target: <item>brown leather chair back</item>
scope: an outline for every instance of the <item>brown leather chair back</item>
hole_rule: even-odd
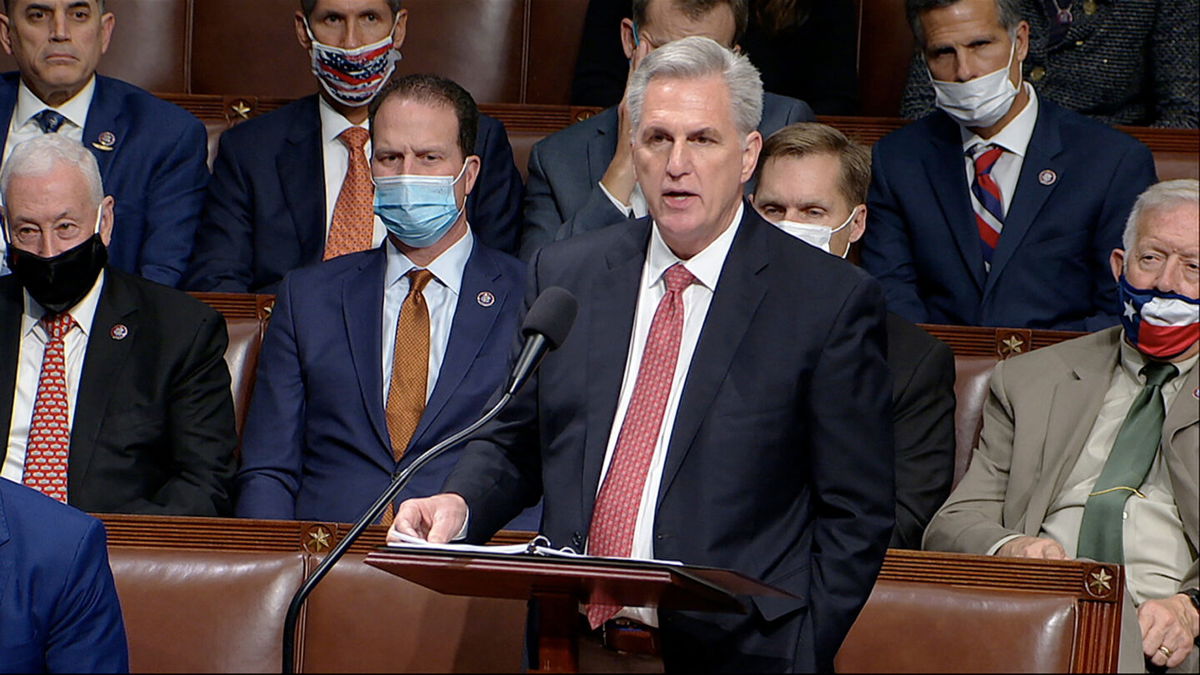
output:
[[[1045,561],[891,549],[888,553],[875,588],[839,651],[834,666],[841,673],[893,672],[925,673],[962,672],[1114,672],[1117,666],[1124,582],[1121,566],[1081,561]]]
[[[859,90],[862,116],[898,117],[914,43],[905,15],[904,0],[859,0],[858,63]]]
[[[956,399],[955,416],[955,456],[953,486],[957,486],[969,466],[973,451],[977,445],[983,422],[982,415],[983,407],[987,399],[990,378],[999,357],[956,355],[955,360],[956,377],[954,386]]]
[[[281,662],[282,630],[290,597],[303,581],[305,570],[303,552],[242,552],[193,549],[143,548],[109,545],[110,560],[124,616],[130,649],[132,673],[174,672],[279,672]]]
[[[350,553],[335,565],[308,601],[304,629],[304,651],[300,659],[305,672],[519,672],[525,615],[525,602],[442,595],[363,563],[364,554]],[[308,564],[314,569],[320,558],[312,556]],[[447,626],[456,626],[456,631],[446,631]]]
[[[525,56],[526,66],[526,88],[522,101],[534,104],[570,104],[570,91],[584,27],[584,21],[589,0],[530,0],[528,39]],[[606,28],[616,33],[618,25]],[[519,164],[523,171],[525,164]]]
[[[250,402],[253,390],[259,353],[274,302],[274,295],[197,292],[191,294],[221,312],[226,321],[230,341],[224,356],[231,375],[231,384],[235,413],[236,428],[239,438]]]

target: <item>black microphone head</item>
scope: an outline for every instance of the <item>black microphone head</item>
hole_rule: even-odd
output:
[[[569,333],[577,312],[577,301],[571,293],[563,288],[555,286],[545,289],[537,298],[526,314],[522,327],[522,334],[528,336],[539,333],[544,336],[552,350],[560,346]]]

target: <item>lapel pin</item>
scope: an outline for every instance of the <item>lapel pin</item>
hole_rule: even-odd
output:
[[[1045,169],[1039,173],[1038,179],[1041,184],[1046,186],[1053,185],[1057,180],[1057,176],[1056,172],[1050,169]]]
[[[1194,398],[1199,399],[1200,399],[1200,387],[1196,387],[1198,388],[1194,389],[1193,394]]]
[[[115,135],[110,131],[105,131],[99,134],[97,141],[92,143],[93,147],[102,151],[113,151],[116,141]]]
[[[490,291],[481,291],[477,296],[477,301],[479,305],[486,308],[492,306],[495,301],[495,296]]]
[[[128,328],[123,324],[115,324],[110,331],[110,336],[115,340],[123,340],[128,334]]]

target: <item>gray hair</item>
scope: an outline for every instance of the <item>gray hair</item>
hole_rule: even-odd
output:
[[[639,128],[647,86],[655,78],[697,79],[712,75],[722,76],[730,92],[733,118],[738,131],[743,134],[748,134],[757,128],[761,119],[763,104],[763,88],[759,72],[745,55],[738,55],[707,37],[689,36],[669,43],[653,51],[644,59],[631,79],[627,102],[633,130]]]
[[[93,154],[77,142],[56,133],[47,133],[17,144],[0,171],[0,193],[7,204],[9,187],[12,179],[17,176],[40,176],[50,173],[56,166],[63,164],[77,168],[88,183],[89,191],[94,206],[98,207],[104,197],[102,181],[97,161]]]
[[[923,49],[926,45],[921,16],[928,11],[942,8],[957,4],[961,0],[906,0],[906,15],[917,45]],[[1023,19],[1018,0],[995,0],[1001,26],[1012,36]]]
[[[1157,183],[1146,189],[1137,199],[1128,218],[1123,236],[1123,246],[1125,251],[1132,251],[1137,241],[1139,227],[1146,212],[1179,204],[1200,203],[1200,182],[1196,179],[1177,179]]]

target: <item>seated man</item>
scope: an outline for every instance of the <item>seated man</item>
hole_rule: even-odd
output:
[[[123,618],[108,558],[103,525],[94,518],[11,481],[0,479],[0,582],[0,673],[128,673],[129,657]]]
[[[916,41],[932,75],[939,111],[886,136],[874,146],[869,225],[862,250],[862,266],[882,282],[890,309],[912,322],[1093,331],[1118,323],[1117,288],[1108,271],[1108,253],[1120,244],[1121,228],[1137,195],[1156,180],[1151,152],[1131,137],[1043,99],[1020,76],[1028,49],[1028,26],[1013,9],[1013,0],[908,0],[908,12]]]
[[[1125,565],[1126,579],[1141,628],[1141,651],[1154,664],[1196,673],[1197,661],[1193,643],[1200,631],[1200,591],[1197,450],[1200,445],[1198,361],[1200,335],[1200,182],[1178,179],[1152,186],[1136,202],[1124,233],[1124,248],[1111,252],[1111,272],[1120,285],[1122,325],[1000,362],[992,377],[979,444],[967,473],[928,527],[923,540],[926,549],[1035,558],[1087,558]]]
[[[949,494],[953,478],[955,447],[955,365],[952,351],[944,343],[890,311],[887,316],[888,365],[892,372],[892,417],[896,456],[896,525],[891,538],[890,547],[920,549],[922,531]],[[790,234],[833,255],[845,258],[852,243],[861,239],[867,218],[866,196],[870,178],[870,152],[832,127],[816,123],[798,123],[781,129],[766,140],[759,162],[757,189],[750,199],[760,214]]]
[[[0,278],[0,422],[6,430],[0,476],[23,483],[85,511],[187,515],[229,515],[232,503],[229,490],[236,439],[229,373],[223,357],[229,339],[220,314],[185,294],[107,266],[107,247],[116,229],[114,197],[103,194],[96,158],[81,145],[59,134],[46,134],[17,145],[0,172],[4,232],[11,275]]]
[[[538,142],[531,151],[520,256],[526,260],[545,243],[617,223],[632,217],[644,217],[648,212],[644,195],[634,179],[627,97],[618,105]],[[745,32],[749,13],[747,0],[633,0],[632,18],[621,21],[622,38],[631,76],[648,53],[672,40],[690,36],[706,36],[732,49]],[[795,99],[763,93],[763,114],[758,129],[765,136],[793,122],[813,120],[813,114],[808,105]]]
[[[189,113],[125,82],[95,74],[102,54],[107,50],[115,23],[113,14],[104,12],[104,0],[4,0],[4,12],[0,14],[0,43],[16,61],[20,72],[0,75],[0,138],[5,160],[19,143],[46,133],[57,133],[82,144],[96,156],[106,191],[115,197],[117,227],[108,251],[112,267],[170,286],[178,285],[187,266],[209,176],[207,164],[207,137],[203,125]]]
[[[376,211],[389,230],[382,246],[289,274],[284,279],[260,357],[259,372],[244,432],[237,515],[247,517],[355,522],[397,473],[430,447],[474,421],[507,375],[506,356],[515,340],[525,272],[522,263],[481,243],[468,221],[469,195],[478,185],[481,159],[473,153],[478,111],[470,95],[454,82],[433,76],[407,76],[389,81],[372,104],[373,172],[376,188]],[[451,450],[417,473],[401,497],[436,494],[461,453]],[[537,530],[537,512],[529,512],[512,527]]]
[[[384,224],[370,212],[373,192],[368,159],[372,154],[367,107],[393,71],[406,35],[407,10],[401,8],[401,0],[302,0],[294,18],[296,35],[301,46],[310,53],[320,92],[237,126],[222,135],[195,250],[185,285],[190,290],[273,293],[286,272],[334,257],[379,246],[386,233]],[[476,234],[486,246],[515,253],[519,235],[522,182],[502,123],[481,115],[473,153],[481,158],[478,183],[468,202],[477,220]]]

